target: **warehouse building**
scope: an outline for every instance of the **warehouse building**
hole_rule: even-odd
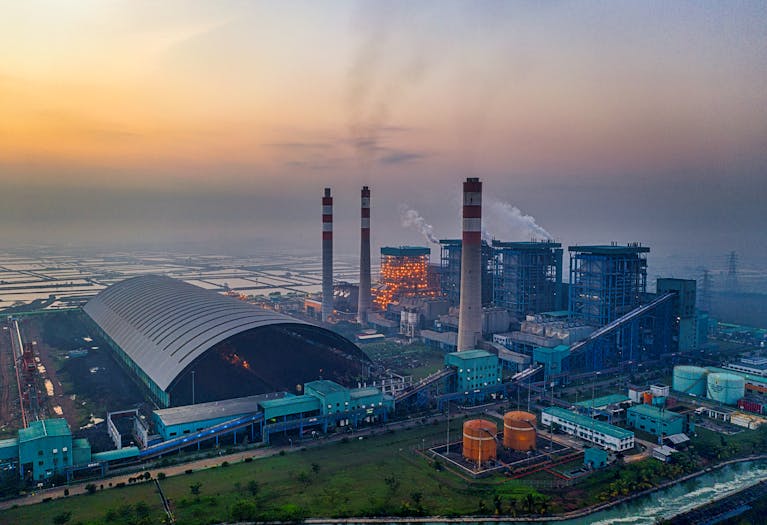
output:
[[[628,426],[651,433],[658,436],[666,436],[685,432],[685,417],[677,413],[651,405],[642,404],[630,407],[627,412],[627,422]]]
[[[329,330],[164,276],[148,275],[129,279],[110,286],[86,304],[84,309],[123,364],[159,407],[166,407],[229,399],[280,391],[292,391],[299,385],[322,376],[346,385],[367,377],[370,360],[352,342]]]
[[[316,428],[325,432],[332,427],[350,425],[356,428],[359,424],[384,420],[394,408],[394,399],[374,387],[347,388],[330,380],[317,380],[303,384],[304,395],[296,395],[286,392],[280,392],[157,410],[153,412],[154,425],[162,440],[167,441],[183,436],[193,436],[202,431],[248,416],[263,416],[253,419],[254,426],[231,432],[235,442],[248,434],[253,440],[259,432],[264,441],[269,441],[269,434],[280,431],[297,430],[302,433],[305,428]]]
[[[633,449],[635,437],[633,432],[557,407],[549,407],[542,410],[541,422],[545,427],[554,425],[566,433],[595,444],[601,448],[618,452]]]

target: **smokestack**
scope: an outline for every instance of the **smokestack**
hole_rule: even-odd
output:
[[[358,322],[362,325],[366,327],[371,304],[371,272],[370,249],[370,190],[368,186],[363,186],[361,193],[361,230],[360,265],[360,281],[358,297]]]
[[[481,215],[482,184],[478,178],[467,178],[463,185],[463,206],[460,296],[457,350],[463,351],[475,348],[481,334]]]
[[[325,188],[322,200],[322,321],[326,323],[332,315],[333,309],[333,215],[332,207],[333,201],[330,188]]]

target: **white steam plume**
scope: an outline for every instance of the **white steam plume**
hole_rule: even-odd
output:
[[[419,212],[405,205],[400,205],[400,211],[401,223],[403,227],[416,229],[420,233],[430,242],[436,244],[440,242],[434,234],[432,226],[426,222]]]
[[[528,240],[532,239],[541,240],[553,240],[552,235],[537,223],[533,216],[524,214],[519,208],[508,203],[487,198],[484,208],[485,212],[485,220],[483,220],[483,238],[492,237],[487,230],[491,230],[494,237],[503,240]]]

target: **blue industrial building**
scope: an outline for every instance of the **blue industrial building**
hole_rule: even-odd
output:
[[[440,283],[442,292],[447,298],[450,306],[458,306],[460,301],[460,290],[462,243],[461,239],[444,239],[439,241],[441,249],[440,264]],[[493,301],[493,260],[492,247],[483,239],[481,247],[481,288],[482,306],[490,306]]]
[[[641,404],[630,407],[627,412],[627,422],[628,426],[648,432],[658,436],[665,436],[682,433],[686,431],[685,424],[685,416],[659,407],[645,404]]]
[[[568,249],[571,255],[570,266],[569,309],[572,317],[576,318],[591,326],[603,326],[608,324],[639,306],[646,291],[647,266],[646,255],[651,250],[635,242],[626,246],[614,245],[582,246],[570,246]]]
[[[506,309],[519,320],[530,314],[559,310],[567,306],[562,296],[562,265],[563,251],[560,244],[552,241],[532,242],[509,242],[493,241],[493,301],[495,305]]]
[[[484,350],[477,349],[450,353],[445,356],[445,365],[456,369],[456,373],[448,387],[448,391],[455,392],[466,392],[493,386],[501,383],[501,368],[497,356]]]

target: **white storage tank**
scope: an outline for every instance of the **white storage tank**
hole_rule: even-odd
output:
[[[707,384],[707,394],[708,398],[714,401],[729,405],[736,405],[739,399],[744,398],[745,388],[745,379],[741,376],[730,373],[713,373],[708,375]]]
[[[673,370],[673,379],[672,386],[674,391],[697,396],[706,396],[707,386],[706,378],[709,370],[701,367],[681,365],[683,366],[675,366]]]

